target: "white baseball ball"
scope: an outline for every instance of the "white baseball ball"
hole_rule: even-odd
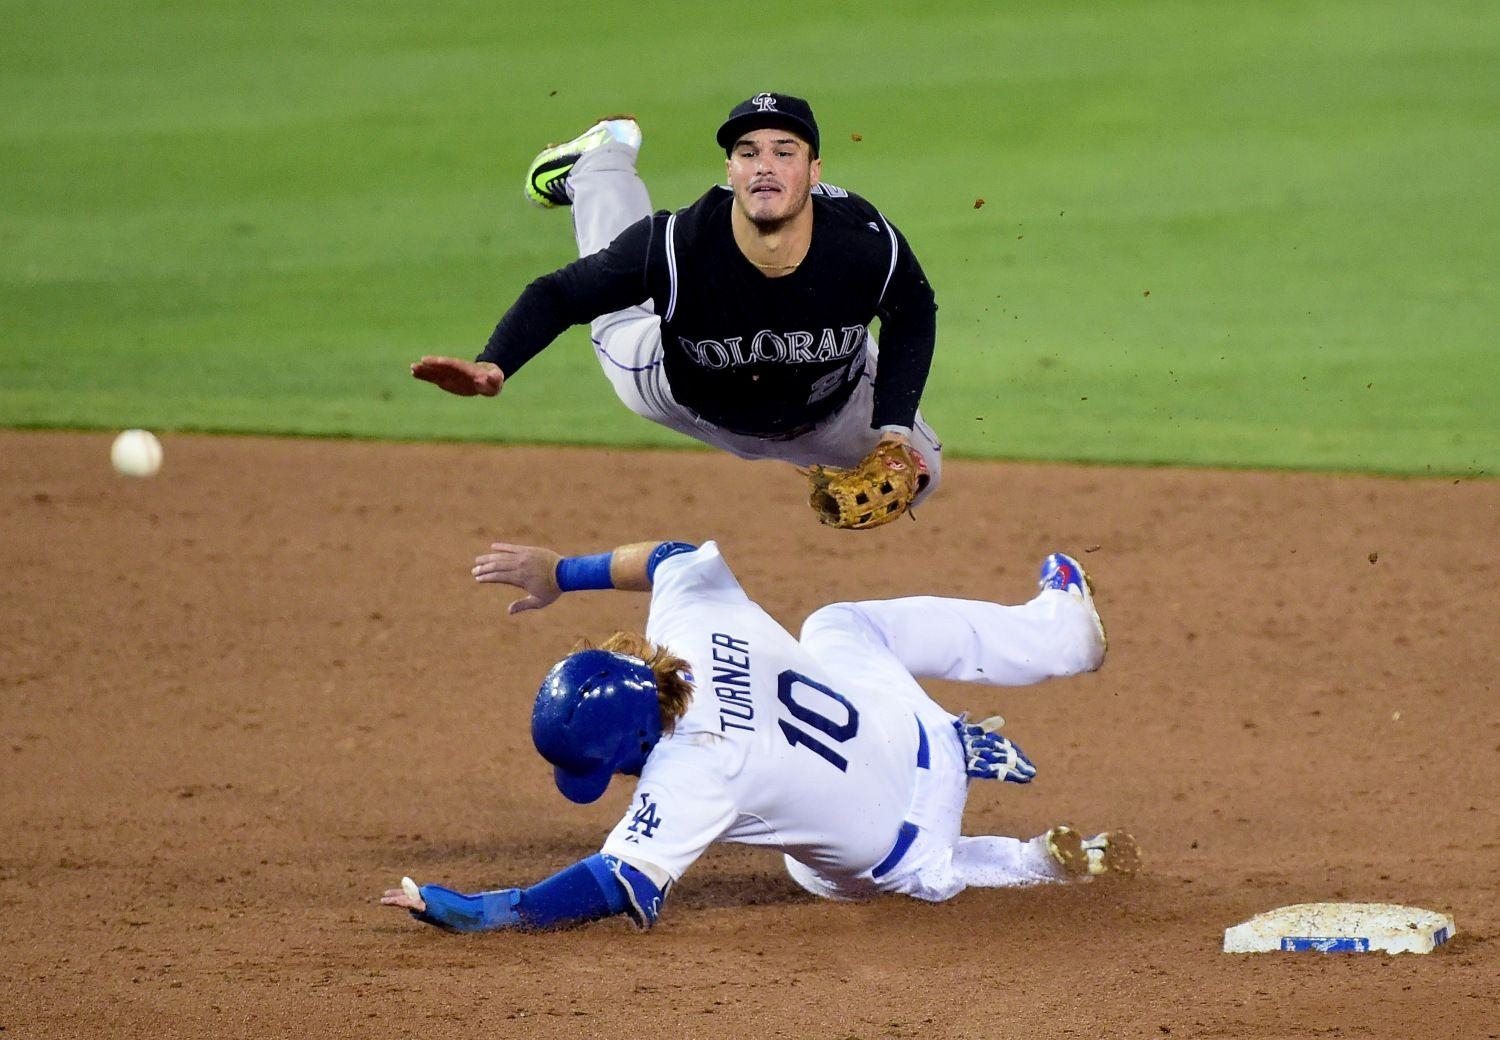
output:
[[[110,454],[112,465],[119,474],[134,477],[150,477],[157,473],[161,466],[163,457],[162,445],[153,433],[143,429],[129,429],[120,433],[113,442]]]

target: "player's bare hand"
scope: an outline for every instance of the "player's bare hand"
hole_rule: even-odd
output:
[[[499,367],[491,362],[473,362],[458,358],[438,356],[425,356],[411,366],[412,375],[417,379],[433,383],[447,392],[461,396],[496,396],[504,384],[504,376]]]
[[[403,877],[401,888],[387,889],[379,901],[383,905],[393,906],[421,913],[426,910],[426,904],[420,895],[418,887],[409,877]]]
[[[556,569],[561,555],[551,550],[539,547],[495,543],[490,546],[490,552],[477,557],[472,572],[477,582],[508,584],[528,593],[525,597],[511,603],[508,609],[509,614],[545,607],[562,595],[556,579]]]

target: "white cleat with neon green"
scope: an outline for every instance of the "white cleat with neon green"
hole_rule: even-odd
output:
[[[607,143],[614,142],[639,150],[642,139],[640,128],[630,116],[619,116],[602,120],[574,139],[545,149],[536,156],[528,170],[524,189],[527,199],[538,207],[547,208],[572,205],[572,200],[568,185],[569,174],[582,155]]]

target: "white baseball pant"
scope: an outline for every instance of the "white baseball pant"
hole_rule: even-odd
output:
[[[1016,887],[1066,880],[1061,868],[1047,853],[1043,836],[1024,841],[1004,836],[962,836],[961,823],[969,786],[961,745],[950,727],[955,716],[936,704],[916,681],[918,677],[1018,686],[1094,670],[1102,663],[1106,648],[1095,610],[1080,597],[1049,588],[1020,606],[934,597],[833,604],[811,614],[802,627],[800,643],[846,685],[848,694],[901,697],[916,715],[930,737],[930,769],[916,769],[916,789],[907,818],[921,830],[894,870],[877,879],[869,871],[852,878],[827,877],[786,856],[787,871],[805,890],[830,899],[861,899],[879,892],[896,892],[931,901],[949,900],[967,887]]]

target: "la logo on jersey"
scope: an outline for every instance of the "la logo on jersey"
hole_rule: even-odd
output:
[[[752,98],[752,102],[760,112],[775,111],[776,107],[776,98],[770,93],[762,92]]]
[[[657,811],[656,803],[645,794],[640,795],[641,806],[634,814],[628,830],[633,834],[625,840],[632,842],[639,840],[633,836],[638,834],[648,839],[652,837],[656,829],[660,826],[662,821]]]

